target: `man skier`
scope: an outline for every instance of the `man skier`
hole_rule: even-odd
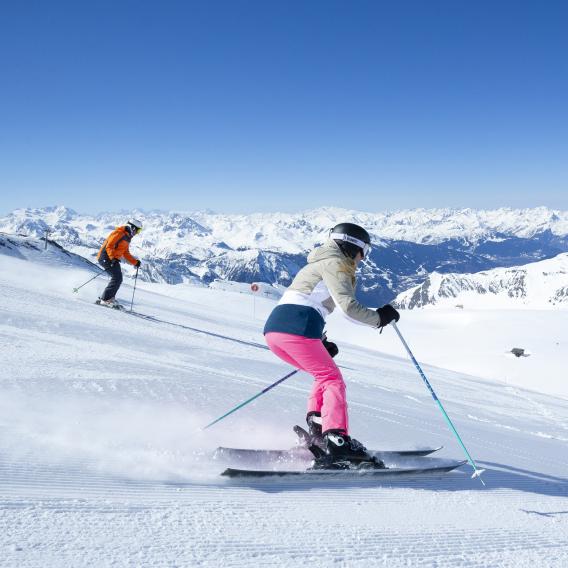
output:
[[[138,268],[141,264],[140,260],[133,257],[129,251],[130,240],[142,230],[142,223],[138,220],[134,219],[129,221],[126,225],[117,227],[106,239],[98,253],[97,258],[99,263],[111,277],[107,286],[96,303],[112,307],[121,307],[115,297],[117,292],[121,285],[123,278],[120,263],[120,259],[124,258],[131,264]]]
[[[268,318],[264,329],[265,339],[271,351],[284,361],[313,375],[314,382],[308,402],[307,422],[312,445],[323,446],[324,455],[315,458],[314,468],[344,468],[363,462],[373,462],[376,467],[385,467],[380,460],[374,460],[362,444],[349,436],[345,384],[340,371],[332,358],[338,351],[337,346],[327,340],[323,333],[326,318],[336,306],[352,321],[379,329],[400,318],[399,313],[389,304],[375,310],[365,307],[355,299],[355,273],[357,264],[370,253],[370,237],[366,229],[351,223],[340,223],[330,231],[329,240],[308,255],[308,264],[300,270]]]

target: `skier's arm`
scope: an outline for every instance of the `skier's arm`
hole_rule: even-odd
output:
[[[127,262],[128,262],[133,265],[135,265],[138,263],[138,259],[137,259],[130,254],[129,250],[129,246],[127,242],[126,241],[122,241],[119,245],[118,249],[119,248],[121,252],[120,256],[125,258]]]
[[[355,299],[355,289],[352,276],[345,270],[337,266],[337,263],[326,263],[322,270],[322,277],[334,302],[345,315],[354,322],[374,327],[378,327],[381,323],[379,314],[374,310],[366,307]]]

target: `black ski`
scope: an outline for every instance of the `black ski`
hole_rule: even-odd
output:
[[[430,465],[426,464],[422,467],[396,468],[372,469],[374,468],[362,469],[312,470],[253,470],[228,468],[220,475],[232,478],[288,477],[303,477],[307,478],[322,477],[327,477],[355,479],[361,477],[385,478],[394,477],[411,477],[421,475],[444,473],[449,472],[467,463],[467,460],[461,461],[449,461],[443,460],[443,463]]]
[[[293,429],[298,438],[299,445],[290,449],[250,449],[238,448],[218,447],[214,454],[214,459],[229,459],[244,462],[283,462],[312,461],[314,456],[309,447],[312,443],[310,435],[302,426],[295,425]],[[427,456],[442,449],[442,445],[437,447],[429,447],[417,449],[397,450],[371,450],[369,453],[373,456],[384,461],[386,459],[398,457],[412,457]]]
[[[217,448],[214,455],[214,459],[223,459],[225,458],[246,461],[252,460],[283,461],[289,460],[293,461],[298,460],[304,460],[308,461],[313,459],[313,453],[307,448],[302,446],[298,446],[290,449],[252,449],[221,447]],[[382,459],[392,457],[414,457],[427,456],[441,450],[443,446],[416,449],[396,450],[372,450],[368,452],[374,456]]]

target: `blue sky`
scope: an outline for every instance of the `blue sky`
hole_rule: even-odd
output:
[[[68,2],[24,0],[3,3],[0,13],[0,214],[18,207],[63,204],[85,213],[132,208],[189,210],[209,208],[219,212],[294,211],[325,205],[377,211],[416,207],[529,207],[541,205],[568,210],[568,2],[426,1],[245,0]]]

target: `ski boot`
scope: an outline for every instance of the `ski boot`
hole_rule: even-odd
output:
[[[107,300],[102,300],[104,299],[98,298],[95,302],[95,304],[100,305],[114,309],[120,310],[124,308],[123,307],[114,297]]]
[[[325,450],[312,445],[310,449],[316,458],[311,469],[385,469],[386,467],[383,461],[371,455],[363,445],[358,441],[343,433],[329,432],[324,435]]]
[[[325,445],[323,439],[321,418],[321,414],[314,412],[312,412],[307,415],[306,420],[308,427],[307,431],[303,428],[299,426],[294,426],[294,431],[298,437],[300,445],[307,448],[313,445],[315,445],[323,449]]]

